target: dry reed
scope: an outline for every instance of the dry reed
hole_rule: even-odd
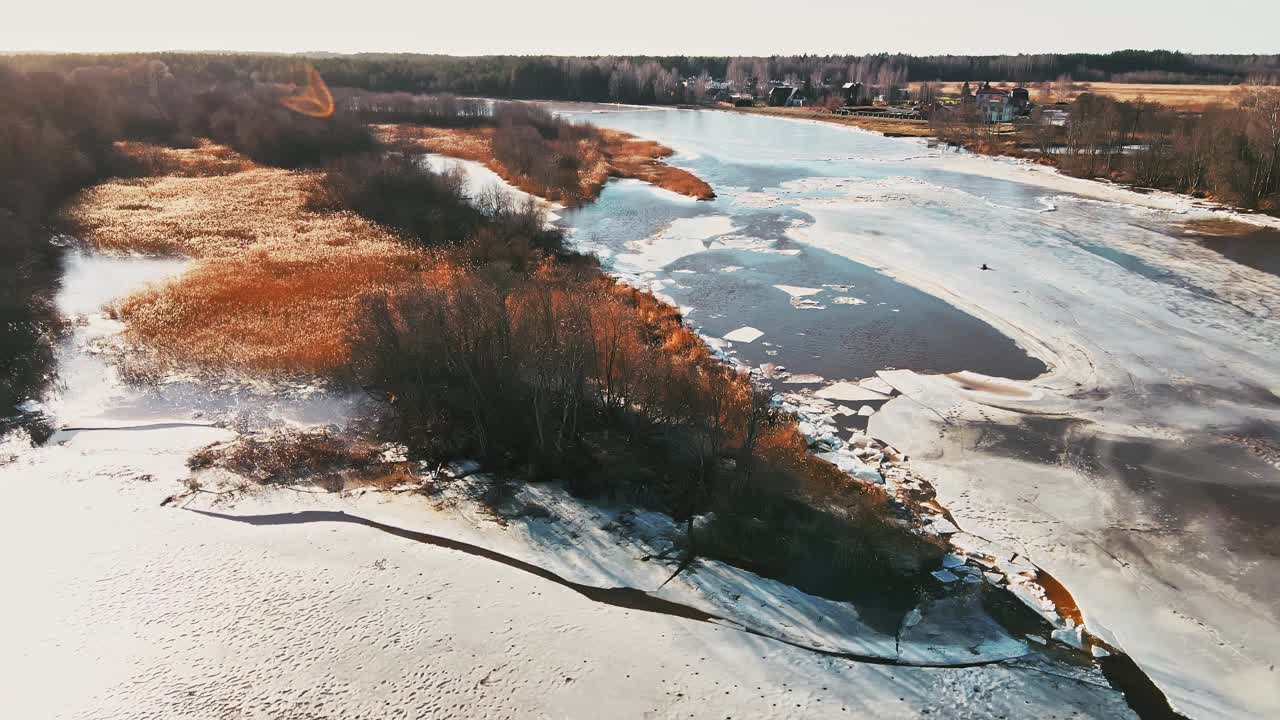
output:
[[[166,177],[104,183],[84,192],[67,214],[83,240],[105,251],[185,255],[198,260],[191,270],[171,282],[132,296],[118,308],[129,340],[144,349],[157,368],[188,364],[239,369],[326,372],[344,366],[349,356],[348,331],[365,297],[417,281],[421,271],[433,262],[425,252],[409,248],[384,229],[360,217],[343,213],[317,213],[306,210],[307,185],[315,179],[306,173],[258,168],[227,175],[204,177]]]

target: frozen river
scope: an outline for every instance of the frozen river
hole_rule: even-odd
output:
[[[1275,717],[1280,715],[1280,626],[1274,588],[1280,585],[1280,334],[1280,279],[1268,272],[1279,249],[1203,241],[1185,234],[1182,223],[1215,215],[1188,199],[1061,177],[1041,167],[954,153],[833,125],[704,111],[569,108],[571,116],[661,141],[678,151],[672,162],[710,181],[719,199],[700,203],[632,182],[612,183],[597,204],[565,214],[579,245],[606,258],[616,272],[671,298],[707,336],[740,339],[726,346],[747,365],[782,364],[792,374],[830,381],[880,375],[903,394],[871,417],[870,432],[910,452],[915,468],[926,471],[961,526],[1018,548],[1065,583],[1081,605],[1090,631],[1126,649],[1166,693],[1174,707],[1191,717]],[[994,389],[957,370],[1020,381]],[[1261,224],[1256,241],[1275,237],[1265,220]]]

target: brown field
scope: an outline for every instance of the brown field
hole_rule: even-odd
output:
[[[114,143],[114,147],[127,161],[136,175],[148,176],[173,175],[187,177],[203,177],[229,174],[252,169],[256,166],[248,159],[228,147],[215,144],[208,140],[201,140],[196,143],[196,147],[187,149],[158,146],[139,142],[123,141]]]
[[[610,176],[637,179],[677,193],[703,200],[713,199],[715,194],[709,185],[688,171],[665,164],[660,160],[673,154],[671,149],[656,142],[638,139],[625,132],[599,129],[602,142],[598,146],[577,148],[582,161],[579,172],[579,184],[576,194],[585,200],[596,199]],[[494,129],[486,127],[472,128],[437,128],[408,125],[378,125],[373,128],[383,142],[482,163],[511,184],[525,191],[553,201],[566,201],[566,193],[561,189],[546,186],[530,178],[514,172],[494,158],[493,147]]]
[[[736,112],[815,120],[856,127],[882,133],[891,137],[932,137],[933,132],[928,122],[875,117],[835,115],[823,108],[771,107],[734,108],[727,105],[719,109]]]
[[[1168,107],[1200,112],[1212,104],[1234,105],[1238,102],[1237,93],[1238,85],[1193,85],[1138,83],[1078,82],[1073,84],[1072,92],[1064,97],[1054,97],[1053,101],[1068,101],[1085,92],[1107,95],[1122,101],[1132,101],[1140,98],[1159,103]],[[963,83],[959,82],[940,83],[943,96],[958,97]],[[1038,101],[1039,93],[1036,84],[1029,84],[1032,101]],[[1012,82],[996,82],[992,85],[1008,89],[1019,85]],[[918,91],[920,83],[912,83],[913,93]],[[971,87],[976,89],[980,82],[972,82]]]
[[[188,364],[245,370],[326,372],[342,366],[349,357],[348,329],[366,295],[422,281],[423,268],[435,265],[425,253],[407,247],[383,229],[355,215],[307,211],[306,190],[311,174],[256,167],[231,174],[201,177],[173,176],[103,183],[83,193],[69,209],[68,218],[85,241],[103,250],[185,255],[196,259],[195,267],[173,282],[131,297],[118,310],[127,327],[126,338],[145,351],[149,367],[161,369]],[[203,152],[225,156],[224,150],[209,145]]]

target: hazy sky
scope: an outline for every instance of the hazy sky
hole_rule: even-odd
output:
[[[1,15],[0,50],[109,51],[182,49],[280,51],[402,51],[459,54],[730,54],[907,52],[912,53],[1000,53],[1164,48],[1198,52],[1280,53],[1280,0],[1035,0],[1031,3],[965,3],[952,0],[861,1],[855,0],[644,0],[635,3],[598,0],[359,0],[308,3],[295,0],[95,0],[89,1],[13,0]]]

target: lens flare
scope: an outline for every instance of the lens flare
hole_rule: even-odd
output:
[[[307,83],[303,93],[280,99],[280,104],[293,111],[310,117],[321,118],[328,118],[334,113],[334,101],[331,93],[318,71],[306,65]]]

